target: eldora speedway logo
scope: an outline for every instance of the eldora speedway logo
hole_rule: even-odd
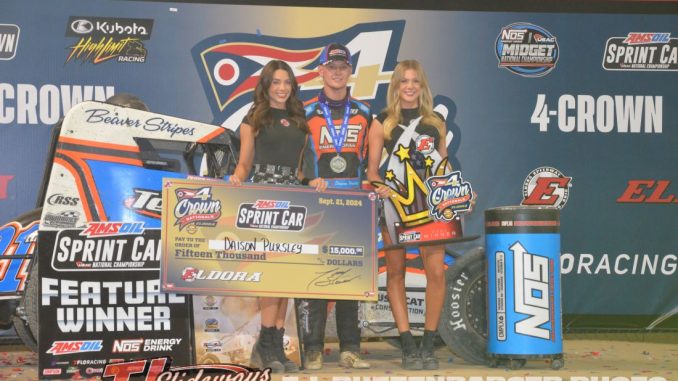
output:
[[[519,75],[527,77],[539,77],[547,74],[554,69],[559,57],[559,48],[555,37],[547,30],[542,27],[528,23],[520,22],[511,24],[502,28],[495,42],[495,52],[499,62],[499,66]]]
[[[258,81],[261,70],[269,61],[277,59],[287,62],[292,68],[300,86],[302,100],[309,99],[317,94],[322,85],[316,69],[322,49],[330,43],[339,42],[348,47],[353,57],[353,75],[349,82],[352,96],[370,103],[373,110],[380,110],[384,105],[385,93],[393,70],[396,64],[400,44],[405,24],[403,20],[394,21],[359,24],[340,32],[320,37],[300,39],[240,33],[231,33],[218,35],[205,39],[194,46],[192,52],[201,80],[215,117],[214,123],[236,131],[251,104],[253,91]]]
[[[184,188],[179,188],[174,191],[178,201],[174,209],[174,216],[176,219],[175,225],[179,225],[180,232],[184,227],[191,226],[186,230],[190,233],[195,232],[197,226],[206,226],[211,227],[216,226],[217,222],[221,215],[221,200],[212,200],[211,187],[203,187],[198,189]]]
[[[521,205],[531,205],[552,206],[562,210],[568,201],[569,195],[569,189],[572,185],[572,178],[565,175],[556,168],[543,166],[533,170],[525,179],[522,190],[523,198]]]
[[[460,213],[470,210],[474,196],[470,182],[464,181],[460,171],[455,171],[446,175],[440,176],[432,176],[426,179],[426,186],[428,191],[427,202],[431,215],[435,220],[442,221],[451,221]]]
[[[671,33],[659,33],[631,32],[625,37],[613,37],[608,39],[606,43],[603,60],[603,69],[608,70],[637,71],[674,71],[678,70],[678,38],[671,38]]]

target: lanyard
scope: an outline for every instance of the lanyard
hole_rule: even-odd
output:
[[[339,131],[337,132],[331,116],[331,112],[326,102],[320,102],[320,105],[323,111],[323,114],[325,118],[327,127],[332,138],[333,144],[337,152],[340,153],[343,147],[346,138],[350,113],[350,99],[351,98],[347,97],[345,104],[343,117],[341,126]]]

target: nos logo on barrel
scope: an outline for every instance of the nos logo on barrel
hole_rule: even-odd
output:
[[[514,264],[514,290],[515,294],[514,307],[516,313],[527,315],[528,317],[515,323],[515,328],[516,333],[543,339],[550,340],[554,331],[555,322],[551,317],[551,309],[553,301],[553,264],[549,257],[529,253],[519,240],[509,248],[513,252]]]

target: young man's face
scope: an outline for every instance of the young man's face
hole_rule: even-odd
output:
[[[345,62],[341,61],[334,61],[324,65],[320,65],[318,68],[320,76],[323,80],[324,86],[335,90],[339,90],[345,88],[351,75],[352,67]]]

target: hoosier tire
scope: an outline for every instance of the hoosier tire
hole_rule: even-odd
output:
[[[38,311],[39,297],[39,284],[38,263],[37,250],[34,258],[26,287],[24,296],[21,305],[24,311],[26,319],[24,323],[27,337],[25,338],[19,334],[19,328],[17,327],[17,332],[24,342],[27,347],[36,352],[38,351],[37,345],[37,341],[39,329]],[[33,340],[30,344],[26,341]]]
[[[38,269],[38,249],[36,245],[30,265],[30,270],[23,296],[12,318],[16,333],[27,348],[34,352],[38,351],[37,343],[38,325],[38,303],[39,299],[38,290],[39,277],[37,273]],[[35,221],[39,221],[42,213],[42,208],[37,208],[24,214],[17,218],[17,222],[21,223],[24,227]]]
[[[465,361],[472,364],[488,365],[488,358],[486,353],[487,343],[485,251],[483,247],[476,247],[465,253],[454,265],[449,267],[446,273],[446,298],[438,330],[441,337],[451,351]]]

